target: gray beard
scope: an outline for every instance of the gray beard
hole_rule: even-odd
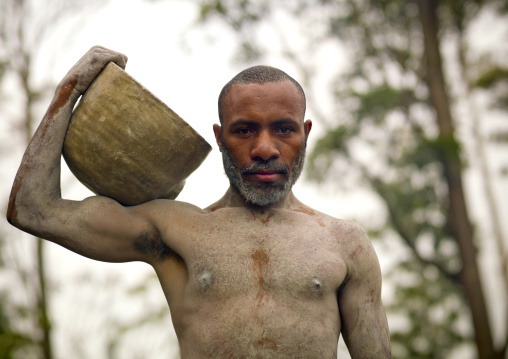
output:
[[[274,160],[262,161],[258,161],[244,168],[240,168],[233,160],[228,149],[223,142],[221,144],[224,169],[232,187],[243,197],[248,204],[263,207],[269,206],[278,202],[284,198],[290,191],[292,187],[300,175],[303,168],[305,156],[305,146],[302,146],[297,158],[291,168]],[[268,169],[284,173],[285,179],[277,181],[271,182],[245,181],[244,175],[265,169],[264,170]]]

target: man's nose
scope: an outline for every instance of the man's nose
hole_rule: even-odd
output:
[[[256,136],[250,155],[253,160],[258,160],[267,161],[271,159],[275,159],[279,157],[280,153],[273,138],[271,137],[269,133],[263,131]]]

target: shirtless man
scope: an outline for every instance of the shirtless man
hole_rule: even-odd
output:
[[[63,141],[74,104],[105,65],[112,60],[124,69],[127,59],[124,55],[95,46],[73,67],[58,86],[54,99],[26,151],[12,188],[7,217],[10,223],[25,231],[56,243],[89,258],[111,262],[142,261],[150,264],[157,274],[168,302],[183,359],[220,358],[336,358],[338,338],[341,332],[353,358],[390,358],[389,332],[381,299],[381,274],[376,254],[365,232],[355,223],[330,217],[303,204],[292,194],[291,187],[302,169],[306,141],[312,125],[310,120],[304,121],[305,96],[299,85],[281,71],[265,67],[249,68],[226,85],[219,100],[220,125],[214,125],[213,129],[231,185],[223,197],[204,210],[187,203],[168,200],[156,200],[136,206],[124,207],[108,197],[95,196],[81,201],[63,200],[60,193],[60,161]]]

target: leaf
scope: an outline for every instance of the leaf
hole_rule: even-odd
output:
[[[498,66],[494,66],[486,71],[478,77],[474,83],[475,86],[486,89],[494,87],[497,84],[502,81],[508,81],[508,69]]]

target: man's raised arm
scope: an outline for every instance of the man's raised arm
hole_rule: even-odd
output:
[[[125,208],[113,200],[103,197],[92,197],[83,201],[70,201],[61,199],[60,178],[61,153],[66,132],[75,103],[105,66],[110,62],[114,62],[124,69],[128,58],[119,53],[100,47],[92,47],[67,74],[58,86],[54,97],[40,125],[27,148],[18,171],[11,191],[7,214],[7,218],[10,223],[24,231],[57,243],[73,251],[91,258],[107,261],[145,260],[141,252],[135,250],[135,241],[139,238],[157,237],[156,231],[145,218],[143,210],[139,208]]]

